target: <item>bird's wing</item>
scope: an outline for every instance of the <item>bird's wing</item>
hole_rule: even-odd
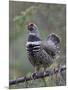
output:
[[[53,34],[49,34],[46,40],[42,41],[41,46],[47,53],[53,57],[57,54],[55,53],[58,53],[60,48],[60,39],[56,34],[52,33]]]

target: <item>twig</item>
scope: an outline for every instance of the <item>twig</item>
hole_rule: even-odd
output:
[[[29,81],[35,79],[33,80],[37,79],[47,77],[52,75],[63,71],[66,70],[66,66],[64,65],[65,66],[60,66],[60,68],[56,68],[52,70],[49,70],[41,72],[32,73],[32,75],[28,77],[29,76],[26,76],[19,78],[15,80],[11,80],[9,81],[9,85],[13,85],[19,83],[26,82],[24,81]]]

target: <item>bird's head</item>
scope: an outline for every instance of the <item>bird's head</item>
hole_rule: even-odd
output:
[[[29,23],[27,27],[27,28],[29,32],[29,37],[30,35],[40,38],[40,36],[37,25],[33,23]]]
[[[38,29],[37,25],[33,23],[29,23],[27,27],[27,28],[30,32],[35,31]]]

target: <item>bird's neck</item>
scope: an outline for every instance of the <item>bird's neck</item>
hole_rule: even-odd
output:
[[[41,41],[40,36],[39,38],[36,34],[35,36],[35,33],[30,33],[28,37],[28,42],[36,42]]]
[[[29,32],[28,40],[26,44],[27,50],[28,52],[32,54],[38,52],[39,52],[40,48],[41,41],[40,36],[38,31],[31,31],[33,32]]]
[[[32,35],[37,37],[40,38],[40,35],[38,30],[37,29],[35,30],[29,31],[29,35]]]

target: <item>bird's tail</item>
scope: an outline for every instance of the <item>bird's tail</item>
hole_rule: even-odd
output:
[[[59,52],[60,46],[60,38],[56,35],[53,33],[49,35],[46,41],[44,46],[44,50],[51,56],[54,57],[56,54],[57,53]]]
[[[60,38],[55,34],[53,33],[49,35],[47,39],[47,41],[51,40],[56,46],[60,43]]]

